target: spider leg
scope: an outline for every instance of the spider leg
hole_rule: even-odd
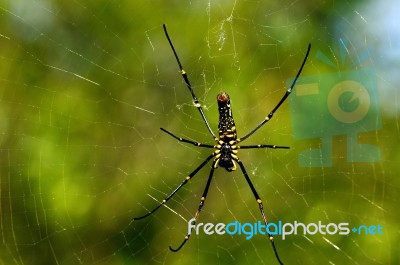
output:
[[[163,205],[179,191],[191,178],[195,176],[197,172],[207,164],[210,159],[215,155],[213,154],[211,154],[211,155],[207,157],[205,161],[204,161],[192,172],[187,176],[185,178],[175,190],[162,201],[159,203],[160,204],[148,213],[142,216],[133,218],[133,220],[139,220],[144,218],[152,214],[156,211]]]
[[[261,199],[257,192],[248,175],[243,164],[239,159],[235,159],[239,165],[246,180],[251,189],[254,196],[258,204],[263,220],[266,226],[267,226],[268,222],[263,208],[263,204]],[[279,263],[279,264],[283,264],[278,254],[277,250],[275,246],[274,239],[272,235],[268,233],[268,236],[273,248],[274,252],[275,255]]]
[[[163,25],[164,31],[170,45],[172,49],[177,62],[180,69],[180,72],[191,94],[194,101],[194,105],[199,111],[210,133],[215,140],[216,136],[212,130],[206,118],[201,105],[193,90],[188,78],[186,71],[183,68],[180,61],[176,51],[168,34],[165,23]]]
[[[272,118],[274,114],[281,105],[291,93],[299,77],[306,62],[311,48],[311,44],[309,44],[308,47],[305,57],[297,74],[291,85],[282,98],[269,114],[252,130],[247,134],[239,139],[236,140],[238,141],[243,141],[255,132]]]
[[[162,131],[168,134],[176,139],[181,142],[189,143],[199,147],[214,148],[214,145],[206,144],[204,144],[190,140],[179,137],[170,132],[163,128],[160,128]]]
[[[249,149],[264,148],[281,149],[288,149],[291,147],[285,146],[279,146],[267,144],[260,144],[258,145],[249,145],[241,146],[237,146],[238,149]]]
[[[201,210],[204,205],[213,176],[214,170],[215,169],[217,164],[217,160],[214,160],[213,165],[212,163],[211,169],[205,189],[201,198],[200,201],[198,208],[195,214],[194,220],[192,223],[193,226],[191,227],[194,227],[196,223],[199,216]],[[174,252],[178,252],[184,245],[189,239],[191,234],[191,230],[185,237],[183,241],[179,246],[179,247],[175,249],[170,246],[169,247],[170,250]]]

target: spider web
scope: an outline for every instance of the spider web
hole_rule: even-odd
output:
[[[15,0],[0,2],[0,92],[0,159],[0,264],[275,264],[276,260],[268,240],[258,235],[247,241],[243,235],[193,235],[180,253],[169,252],[168,246],[179,246],[187,231],[187,222],[195,213],[209,173],[209,166],[204,167],[168,204],[146,219],[133,222],[133,217],[147,213],[208,156],[210,150],[179,143],[158,129],[163,127],[182,137],[206,143],[213,142],[178,72],[178,68],[162,29],[162,24],[166,22],[171,37],[212,128],[217,128],[218,118],[215,97],[222,89],[230,94],[238,135],[242,136],[256,126],[283,96],[286,84],[297,72],[309,42],[314,46],[298,84],[303,85],[312,82],[322,84],[331,73],[338,77],[371,68],[377,81],[375,99],[377,116],[368,122],[371,128],[359,127],[358,142],[375,146],[381,154],[378,158],[367,152],[361,155],[362,162],[349,159],[346,153],[349,145],[347,131],[326,137],[327,132],[318,121],[326,107],[315,100],[315,109],[302,119],[302,129],[314,137],[295,138],[298,129],[290,118],[308,109],[294,109],[294,102],[285,102],[270,122],[247,140],[246,144],[266,143],[291,146],[290,150],[241,150],[239,155],[265,205],[266,216],[272,222],[333,223],[348,222],[350,226],[379,225],[383,227],[384,235],[296,235],[275,239],[280,258],[287,264],[394,264],[399,262],[398,247],[399,140],[398,62],[400,58],[398,3],[368,3],[356,1],[241,1],[142,3],[107,1],[38,1]],[[257,222],[261,217],[253,196],[240,171],[228,172],[219,168],[215,173],[208,197],[199,219],[203,223]],[[299,163],[302,152],[320,148],[317,162],[325,159],[322,139],[331,139],[333,148],[329,154],[331,166]]]

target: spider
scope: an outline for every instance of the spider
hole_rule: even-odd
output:
[[[202,106],[196,96],[190,83],[186,72],[183,68],[167,31],[165,23],[163,27],[165,34],[179,67],[182,77],[192,96],[194,105],[198,110],[207,128],[214,140],[216,144],[206,144],[186,139],[179,137],[163,128],[161,130],[179,141],[200,147],[214,149],[214,152],[211,154],[193,171],[164,199],[160,202],[158,206],[145,215],[138,217],[132,219],[137,220],[142,219],[152,214],[165,204],[207,164],[213,158],[207,182],[194,218],[193,226],[195,225],[206,200],[215,169],[219,166],[226,169],[229,172],[237,170],[238,164],[255,198],[265,225],[268,224],[262,201],[253,184],[244,166],[243,162],[238,158],[238,149],[272,148],[273,149],[290,149],[286,146],[280,146],[268,144],[248,145],[238,145],[248,138],[272,118],[274,114],[290,94],[305,64],[311,48],[311,44],[309,44],[305,57],[296,76],[291,85],[282,98],[267,116],[253,129],[241,138],[237,138],[237,133],[232,113],[229,95],[224,92],[220,92],[217,97],[219,115],[218,136],[215,135],[208,122],[203,111]],[[273,236],[268,233],[269,238],[277,261],[282,264],[275,245]],[[180,250],[189,239],[191,234],[188,233],[180,245],[176,248],[169,247],[171,251],[176,252]]]

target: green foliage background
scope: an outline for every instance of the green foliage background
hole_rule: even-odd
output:
[[[288,107],[286,102],[270,123],[247,142],[291,145],[291,150],[242,150],[240,155],[266,205],[266,213],[271,221],[298,222],[348,222],[352,225],[382,225],[385,235],[313,236],[293,236],[284,240],[276,239],[277,248],[285,264],[397,264],[399,260],[399,210],[399,144],[398,90],[394,85],[396,80],[388,71],[398,64],[381,53],[382,46],[393,52],[399,43],[379,39],[367,30],[381,26],[367,11],[372,1],[164,1],[4,1],[0,5],[0,264],[276,264],[268,240],[260,237],[247,241],[242,237],[197,235],[178,253],[169,252],[168,245],[177,246],[186,234],[187,225],[180,215],[189,220],[195,212],[208,172],[207,166],[169,204],[170,210],[162,208],[154,216],[132,223],[132,218],[148,211],[171,190],[206,157],[209,151],[179,144],[158,129],[163,127],[183,136],[203,142],[212,142],[178,73],[177,66],[161,27],[166,22],[172,39],[213,128],[218,124],[215,97],[223,89],[230,94],[239,135],[243,135],[265,116],[283,94],[286,80],[296,74],[309,42],[314,46],[302,75],[319,75],[333,70],[314,58],[318,49],[332,56],[336,53],[338,40],[343,36],[351,41],[349,54],[359,53],[368,48],[374,52],[364,64],[377,70],[382,109],[382,130],[361,135],[360,140],[380,147],[382,160],[377,163],[348,163],[345,156],[346,136],[334,136],[334,165],[328,168],[299,167],[297,161],[298,153],[305,148],[318,146],[318,140],[295,141],[292,136]],[[258,208],[240,172],[228,173],[219,168],[199,222],[255,222],[260,219]]]

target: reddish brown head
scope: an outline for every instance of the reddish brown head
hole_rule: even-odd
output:
[[[230,104],[230,99],[228,94],[224,92],[220,92],[217,96],[218,105],[220,106]]]

